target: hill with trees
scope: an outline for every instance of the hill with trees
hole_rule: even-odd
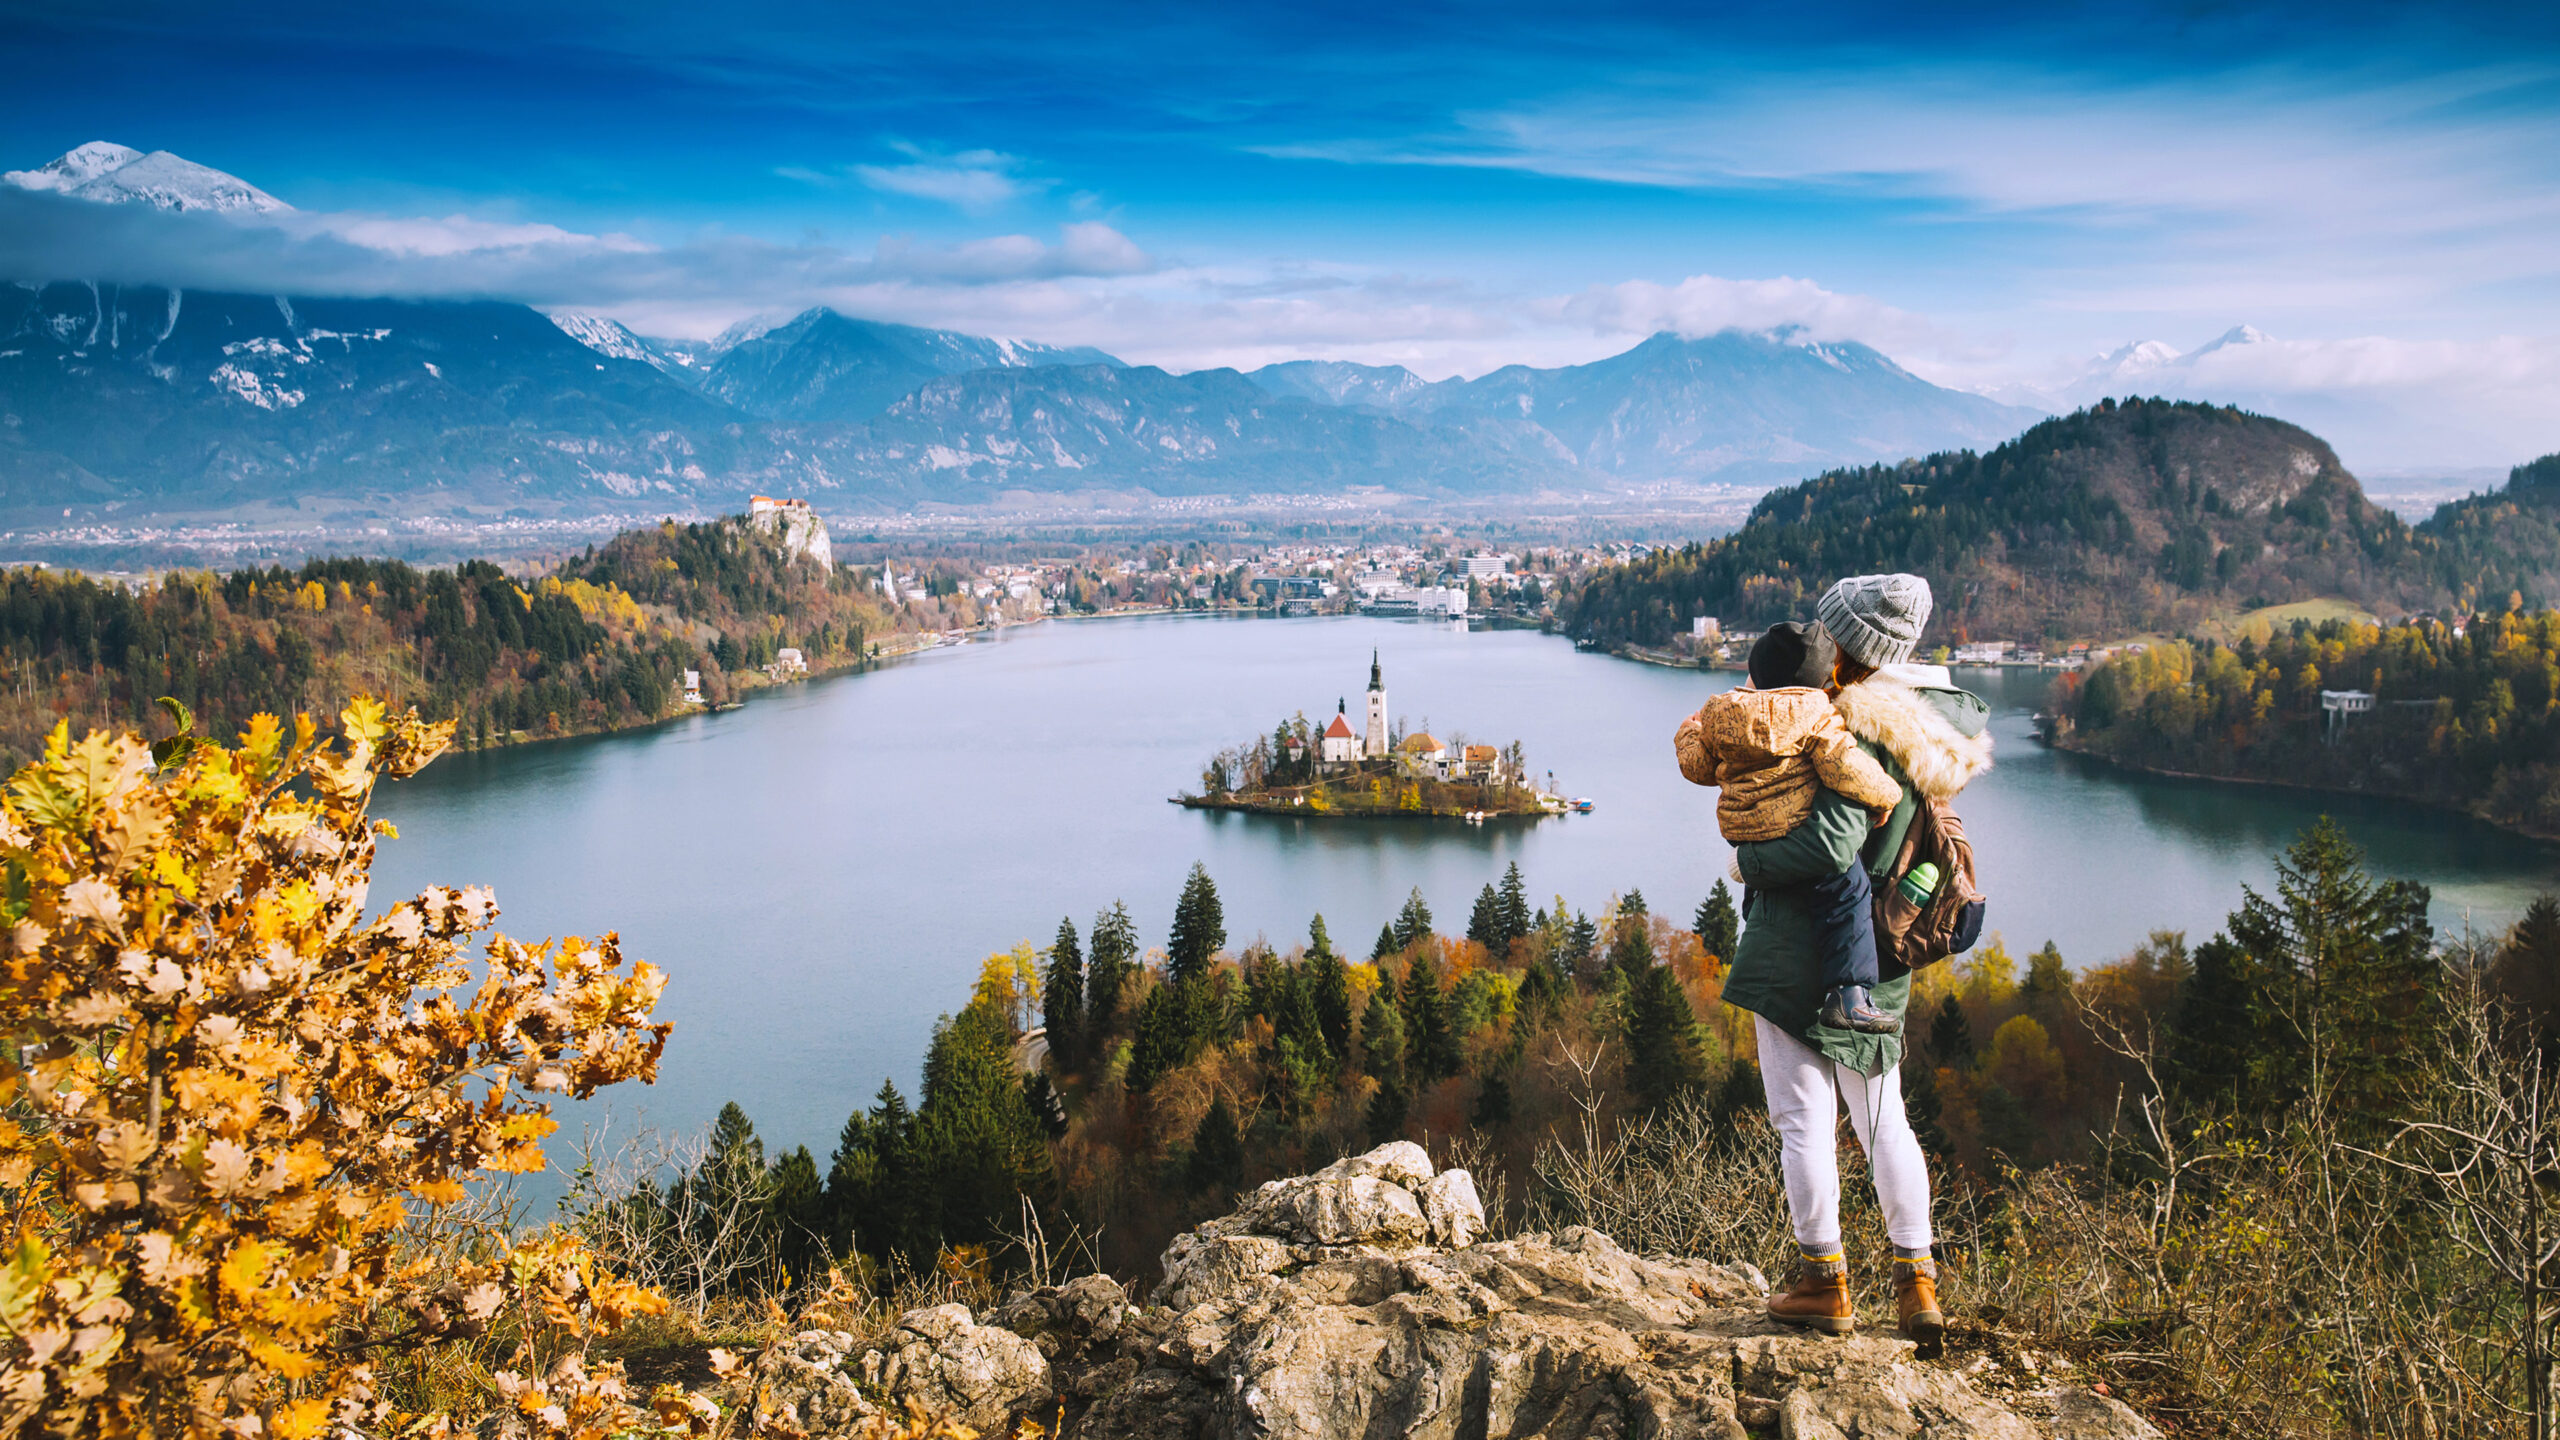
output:
[[[701,672],[710,701],[756,684],[780,647],[798,647],[813,671],[861,661],[871,640],[919,617],[889,615],[851,572],[792,557],[780,538],[736,518],[629,531],[547,573],[518,579],[485,560],[425,571],[396,560],[335,559],[227,573],[173,572],[133,587],[29,567],[0,570],[0,756],[32,758],[57,722],[76,731],[145,721],[162,695],[181,701],[212,734],[234,734],[259,713],[327,712],[353,693],[379,694],[458,727],[454,743],[467,748],[645,724],[680,710],[684,670]]]
[[[2041,424],[1985,455],[1962,450],[1896,464],[1835,471],[1767,495],[1731,537],[1657,552],[1596,574],[1564,601],[1559,618],[1577,639],[1605,645],[1663,643],[1698,615],[1715,615],[1736,630],[1809,615],[1821,590],[1841,575],[1901,570],[1928,576],[1937,598],[1932,641],[2097,639],[2185,631],[2218,614],[2327,595],[2389,612],[2443,606],[2496,584],[2546,593],[2560,570],[2560,540],[2542,472],[2526,466],[2504,496],[2455,503],[2414,529],[2370,502],[2327,444],[2297,426],[2224,406],[2140,399],[2108,402]]]
[[[2385,626],[2332,621],[2224,645],[2210,640],[2174,641],[2115,656],[2085,673],[2060,677],[2051,700],[2047,734],[2061,746],[2141,768],[2394,796],[2462,810],[2525,833],[2560,839],[2560,611],[2519,611],[2454,624],[2432,618]],[[2322,689],[2366,691],[2379,702],[2368,712],[2329,718],[2320,706]]]

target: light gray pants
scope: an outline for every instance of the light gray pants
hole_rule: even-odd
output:
[[[1782,1142],[1782,1169],[1796,1236],[1801,1245],[1832,1245],[1842,1240],[1836,1142],[1838,1109],[1845,1100],[1859,1142],[1866,1151],[1890,1243],[1917,1253],[1932,1245],[1930,1185],[1925,1157],[1905,1115],[1898,1068],[1872,1079],[1835,1063],[1755,1014],[1759,1062],[1772,1123]]]

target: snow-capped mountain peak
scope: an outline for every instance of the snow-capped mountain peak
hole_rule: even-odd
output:
[[[597,352],[608,357],[639,361],[664,371],[668,368],[668,361],[644,340],[621,323],[605,317],[575,312],[555,312],[547,316],[560,330]]]
[[[162,150],[146,154],[112,142],[94,141],[77,147],[36,170],[4,172],[0,180],[23,189],[55,192],[101,203],[143,203],[167,210],[269,213],[291,210],[285,202],[236,177]]]
[[[76,147],[38,169],[0,173],[0,179],[25,190],[68,191],[143,157],[143,152],[110,142],[94,141]]]
[[[2181,359],[2181,352],[2164,342],[2149,340],[2125,345],[2100,357],[2093,370],[2117,377],[2135,375],[2172,364]]]

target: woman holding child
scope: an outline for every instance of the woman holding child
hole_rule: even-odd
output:
[[[1925,1159],[1904,1113],[1899,1072],[1910,977],[1897,966],[1879,975],[1869,902],[1874,887],[1889,884],[1920,795],[1948,798],[1991,765],[1985,702],[1952,684],[1944,667],[1909,663],[1932,608],[1928,582],[1911,574],[1843,578],[1820,598],[1815,625],[1778,626],[1753,647],[1750,688],[1720,694],[1681,726],[1675,741],[1684,776],[1720,788],[1719,823],[1735,850],[1745,926],[1723,988],[1724,1000],[1754,1014],[1758,1056],[1800,1253],[1789,1287],[1768,1302],[1774,1320],[1844,1334],[1855,1328],[1843,1250],[1835,1139],[1838,1108],[1844,1100],[1869,1162],[1890,1239],[1901,1330],[1930,1341],[1944,1328],[1935,1293],[1929,1180]]]

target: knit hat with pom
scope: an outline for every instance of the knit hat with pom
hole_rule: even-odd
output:
[[[1838,581],[1819,599],[1816,616],[1843,653],[1873,669],[1906,661],[1913,654],[1932,610],[1932,596],[1927,580],[1911,573],[1846,577]]]

